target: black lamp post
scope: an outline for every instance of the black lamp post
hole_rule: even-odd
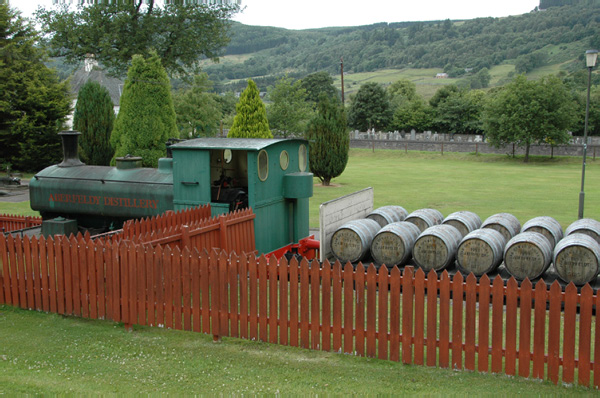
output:
[[[587,96],[584,129],[583,156],[582,172],[581,187],[581,191],[579,197],[579,207],[578,218],[581,219],[583,218],[584,206],[584,192],[585,170],[586,163],[587,141],[588,118],[589,112],[590,95],[591,79],[591,73],[594,66],[595,66],[598,54],[598,50],[586,50],[586,65],[588,69],[588,79]]]

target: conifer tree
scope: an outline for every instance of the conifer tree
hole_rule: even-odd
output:
[[[110,138],[115,118],[113,104],[108,89],[102,86],[98,82],[90,81],[83,85],[79,92],[74,114],[73,125],[74,129],[82,133],[82,135],[79,140],[80,152],[80,156],[83,162],[89,165],[109,165],[114,153],[114,151],[110,144]]]
[[[115,157],[122,157],[128,154],[135,156],[141,156],[143,165],[147,167],[157,167],[159,157],[165,156],[165,142],[172,137],[178,137],[175,112],[171,95],[170,82],[158,56],[154,53],[146,59],[139,55],[133,57],[122,94],[120,111],[116,119],[110,141],[115,151]]]
[[[0,163],[10,163],[14,169],[25,171],[36,171],[59,161],[62,155],[60,138],[57,134],[70,110],[70,95],[68,82],[59,82],[56,71],[47,67],[44,63],[46,58],[44,52],[36,43],[39,38],[33,26],[21,17],[19,13],[5,4],[0,5]]]
[[[258,88],[254,82],[250,79],[246,88],[242,93],[239,101],[236,107],[236,115],[234,119],[233,124],[228,134],[228,138],[273,138],[266,115],[266,108],[260,97]]]
[[[310,169],[314,176],[319,178],[324,186],[329,186],[331,179],[341,175],[345,169],[348,160],[349,144],[349,135],[347,131],[347,119],[343,108],[337,99],[322,95],[317,106],[317,114],[310,122],[308,128],[307,138],[310,142]]]

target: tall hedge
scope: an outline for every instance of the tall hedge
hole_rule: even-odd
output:
[[[114,151],[110,144],[110,140],[115,118],[113,104],[108,89],[102,86],[97,82],[93,81],[89,81],[82,86],[78,94],[77,103],[75,109],[73,123],[74,130],[81,131],[82,135],[79,140],[80,152],[80,156],[83,162],[89,165],[109,165],[114,153]]]
[[[338,100],[322,95],[317,106],[317,114],[310,122],[308,128],[307,138],[310,142],[310,169],[313,174],[320,179],[324,186],[330,185],[331,179],[341,175],[345,169],[348,160],[349,146],[349,135],[347,129],[347,119],[343,108]]]
[[[157,167],[158,159],[165,156],[165,142],[172,137],[178,137],[178,131],[176,125],[176,116],[171,95],[170,82],[158,56],[154,53],[146,59],[139,55],[134,56],[128,72],[120,103],[121,107],[114,126],[110,141],[115,151],[115,158],[124,156],[128,154],[142,157],[144,167]]]
[[[241,94],[240,99],[236,106],[236,115],[234,119],[233,124],[228,134],[228,138],[273,138],[269,125],[266,113],[266,108],[260,97],[259,91],[256,85],[252,80],[248,80],[247,88]]]

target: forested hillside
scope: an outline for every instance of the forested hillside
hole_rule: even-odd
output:
[[[254,78],[261,87],[272,84],[278,76],[287,74],[298,78],[317,71],[339,73],[340,57],[344,58],[344,71],[350,73],[368,72],[383,69],[406,68],[441,68],[452,77],[507,63],[513,64],[517,73],[528,72],[540,66],[560,64],[560,68],[568,72],[580,68],[578,63],[586,49],[600,47],[600,0],[544,0],[548,8],[542,11],[537,9],[523,15],[503,18],[481,18],[463,21],[442,21],[383,23],[365,26],[303,30],[288,30],[279,28],[250,26],[234,23],[232,27],[232,39],[220,64],[205,63],[204,69],[220,89],[236,87],[228,84],[238,79]]]

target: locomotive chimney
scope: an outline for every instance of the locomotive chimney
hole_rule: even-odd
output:
[[[85,165],[80,160],[78,156],[78,136],[82,134],[77,131],[62,131],[58,133],[61,137],[62,141],[63,155],[63,161],[57,166],[62,167],[72,167]]]

